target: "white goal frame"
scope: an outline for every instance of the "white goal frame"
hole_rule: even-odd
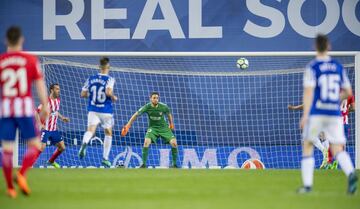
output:
[[[139,57],[143,56],[150,57],[164,57],[197,56],[239,56],[237,57],[246,56],[311,56],[315,56],[315,52],[298,51],[298,52],[293,51],[287,52],[86,52],[78,51],[74,52],[60,51],[31,51],[30,53],[40,56],[111,56],[128,56]],[[360,51],[333,51],[329,53],[332,56],[355,56],[355,104],[356,108],[360,108]],[[360,112],[355,110],[355,165],[357,169],[360,169]],[[14,157],[13,161],[13,165],[18,165],[18,159]],[[14,153],[15,157],[19,153]]]

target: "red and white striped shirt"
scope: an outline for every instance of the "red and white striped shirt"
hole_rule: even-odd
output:
[[[50,110],[50,114],[49,116],[43,124],[45,126],[45,130],[50,131],[56,131],[57,129],[57,122],[59,115],[60,104],[60,100],[59,98],[55,99],[51,99],[49,96],[48,101],[48,106]],[[43,105],[39,105],[37,110],[39,113],[42,106]]]
[[[349,122],[348,120],[349,108],[351,105],[352,104],[355,102],[354,97],[355,96],[351,96],[341,102],[340,110],[341,110],[342,115],[343,119],[343,123],[346,124],[350,123]]]
[[[34,116],[34,111],[33,113],[34,106],[31,89],[32,84],[34,81],[42,78],[42,75],[39,63],[37,57],[23,52],[9,52],[0,55],[0,118],[10,118],[30,117]]]

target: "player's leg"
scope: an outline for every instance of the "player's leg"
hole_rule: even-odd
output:
[[[41,153],[46,149],[48,138],[49,140],[49,136],[48,131],[44,130],[42,130],[40,135],[40,139],[41,143],[40,150]]]
[[[320,167],[320,169],[323,169],[327,167],[328,156],[328,152],[327,150],[322,143],[322,140],[325,140],[324,135],[323,137],[324,133],[322,132],[318,135],[320,136],[316,138],[313,143],[315,147],[321,151],[323,155],[323,159],[322,163]]]
[[[14,140],[15,138],[16,126],[15,121],[9,118],[5,118],[7,119],[0,119],[0,137],[2,144],[2,167],[3,173],[7,187],[7,195],[12,198],[15,198],[17,195],[13,185],[12,176],[13,165],[12,161],[13,155]]]
[[[41,145],[40,150],[42,153],[45,149],[47,145],[47,141],[49,136],[50,135],[46,134],[47,132],[46,130],[42,130],[41,133],[40,137]]]
[[[350,125],[348,124],[344,124],[344,132],[346,140],[349,140],[350,136]]]
[[[172,159],[172,165],[175,169],[176,168],[178,167],[176,161],[177,163],[178,153],[178,147],[177,143],[176,138],[172,138],[170,141],[170,144],[172,148],[171,147]]]
[[[60,168],[61,166],[57,163],[55,161],[65,150],[65,144],[62,138],[60,133],[57,131],[55,131],[50,134],[52,134],[51,138],[51,142],[53,145],[54,143],[57,148],[52,155],[48,161],[48,163],[55,167],[56,168]]]
[[[12,141],[8,141],[2,140],[2,165],[3,175],[4,175],[7,187],[7,195],[12,198],[14,198],[17,196],[13,183],[12,177],[13,163],[12,164],[13,150],[14,142]]]
[[[328,157],[327,165],[328,163],[327,169],[331,169],[331,166],[334,161],[334,157],[331,151],[331,149],[329,146],[328,151],[329,154]]]
[[[142,151],[142,158],[143,164],[139,167],[144,168],[146,168],[148,156],[149,151],[149,147],[152,141],[152,140],[149,136],[145,136],[144,143]]]
[[[329,140],[331,144],[330,146],[333,154],[336,158],[340,165],[343,171],[348,178],[348,193],[350,194],[354,194],[357,188],[357,184],[358,178],[355,172],[355,169],[348,153],[344,150],[344,146],[346,142],[342,120],[341,118],[333,118],[335,119],[328,121],[331,125],[327,128],[326,132],[329,133]]]
[[[111,163],[109,160],[109,156],[112,144],[112,128],[114,124],[114,122],[112,114],[100,114],[101,124],[104,129],[105,136],[103,146],[103,154],[102,165],[106,167],[111,167]]]
[[[302,153],[301,169],[302,177],[303,187],[298,190],[298,193],[307,193],[311,191],[312,190],[313,182],[313,174],[314,170],[315,162],[313,155],[313,146],[312,142],[308,139],[303,140],[302,149]]]
[[[19,126],[20,132],[22,133],[22,137],[26,140],[27,140],[28,148],[23,158],[22,165],[16,177],[16,181],[18,184],[24,195],[29,195],[31,191],[27,183],[26,175],[27,171],[31,168],[36,161],[40,154],[41,145],[37,128],[36,127],[35,119],[32,117],[29,118],[23,118],[17,119],[17,122]]]
[[[333,163],[338,164],[337,163],[336,159],[335,161],[333,155],[331,151],[330,146],[329,146],[327,150],[328,154],[327,165],[326,163],[325,169],[335,169],[335,167],[333,167]],[[337,164],[336,166],[337,169]]]
[[[88,125],[87,130],[84,134],[81,147],[78,154],[80,158],[81,159],[85,157],[86,153],[86,148],[91,139],[95,133],[97,126],[100,122],[100,118],[98,116],[95,112],[89,112],[88,115]]]
[[[159,136],[158,132],[154,129],[152,128],[148,128],[148,129],[145,136],[143,148],[142,153],[142,159],[143,163],[140,167],[142,168],[146,168],[148,156],[150,144],[153,142],[156,142],[156,140]]]
[[[344,124],[344,132],[346,141],[348,141],[350,136],[350,131],[349,127],[350,128],[349,124]],[[337,169],[338,167],[338,162],[335,158],[335,160],[333,160],[332,165],[331,163],[330,169]],[[343,150],[345,150],[345,143],[343,146]]]
[[[350,136],[349,125],[350,124],[344,124],[344,130],[346,141],[348,140]],[[329,167],[327,168],[332,169],[337,169],[338,167],[338,160],[334,159],[336,160],[331,161],[331,163]],[[331,152],[329,147],[329,156],[330,154],[333,159]],[[345,150],[345,145],[343,145],[343,150]]]
[[[159,131],[159,135],[165,140],[165,143],[167,143],[171,145],[172,160],[172,164],[171,167],[178,167],[176,161],[177,163],[178,150],[177,146],[178,148],[177,142],[175,136],[171,130],[171,129],[167,127]]]
[[[321,118],[313,116],[309,118],[308,122],[305,126],[303,132],[302,152],[301,171],[302,177],[303,187],[302,187],[298,189],[298,193],[307,193],[311,191],[312,190],[313,182],[313,177],[315,162],[313,155],[313,142],[317,139],[318,135],[320,132],[322,124]]]

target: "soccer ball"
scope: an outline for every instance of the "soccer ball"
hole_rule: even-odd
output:
[[[115,166],[117,168],[124,168],[125,166],[125,164],[123,160],[118,160]]]
[[[236,64],[238,68],[243,70],[248,68],[249,66],[249,61],[245,58],[240,58],[238,59]]]
[[[263,163],[258,159],[250,159],[246,160],[242,165],[241,168],[244,169],[265,169],[265,167]]]

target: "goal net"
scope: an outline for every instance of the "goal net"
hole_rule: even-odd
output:
[[[160,102],[166,103],[170,108],[174,117],[175,127],[175,135],[179,145],[179,153],[178,164],[186,168],[239,168],[245,160],[252,158],[260,159],[267,168],[299,168],[301,157],[301,132],[298,127],[302,111],[288,111],[288,104],[302,104],[302,78],[304,67],[314,56],[258,56],[242,54],[238,56],[170,56],[110,56],[111,74],[116,80],[114,91],[119,99],[114,105],[114,116],[115,122],[110,160],[115,167],[124,164],[125,167],[134,168],[142,163],[141,152],[148,123],[147,115],[140,116],[133,125],[126,137],[120,137],[121,128],[130,118],[132,114],[149,101],[149,92],[156,91],[160,93]],[[79,56],[70,54],[65,56],[40,56],[41,62],[47,84],[60,83],[61,114],[70,118],[70,123],[58,122],[58,126],[66,145],[66,150],[56,161],[64,167],[100,167],[102,158],[104,134],[100,125],[88,148],[86,157],[81,160],[77,156],[87,124],[87,100],[79,97],[83,83],[89,76],[98,73],[99,56]],[[171,161],[171,147],[160,140],[150,146],[147,165],[151,167],[168,167]],[[335,56],[345,67],[355,91],[355,56]],[[353,161],[355,161],[355,113],[349,113],[350,133],[346,148],[349,152]],[[44,166],[56,147],[48,146],[34,166],[40,167]],[[248,69],[242,70],[236,67],[236,61],[240,56],[248,58],[250,65]],[[20,135],[19,161],[20,165],[25,147]],[[316,167],[321,164],[322,156],[321,151],[315,150]]]

